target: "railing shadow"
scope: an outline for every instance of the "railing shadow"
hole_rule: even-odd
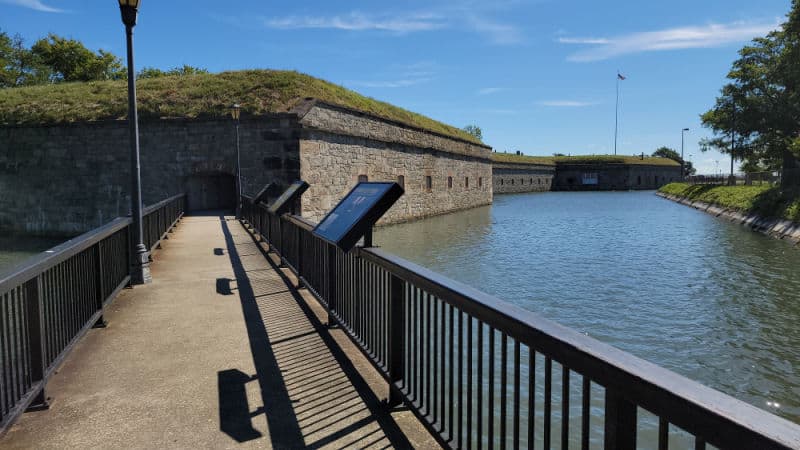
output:
[[[253,378],[236,370],[220,371],[220,418],[221,430],[239,442],[256,439],[262,436],[252,425],[252,418],[265,413],[272,443],[277,448],[314,448],[346,442],[350,445],[382,442],[400,448],[410,448],[411,444],[391,416],[391,410],[382,403],[327,329],[287,278],[252,237],[247,244],[259,250],[241,255],[237,246],[245,244],[238,235],[235,239],[223,217],[221,224],[238,289],[256,371]],[[251,413],[243,385],[253,379],[259,382],[263,407]],[[269,271],[259,270],[247,271],[242,259],[255,256],[262,258],[273,268]]]

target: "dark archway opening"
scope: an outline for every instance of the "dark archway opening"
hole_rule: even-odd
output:
[[[234,210],[236,202],[236,188],[234,176],[227,174],[216,173],[214,174],[203,174],[188,176],[185,182],[185,191],[187,194],[187,210],[192,211],[215,210]]]

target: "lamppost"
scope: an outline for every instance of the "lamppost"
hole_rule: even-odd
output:
[[[235,104],[231,106],[231,115],[235,123],[236,145],[236,197],[236,208],[235,212],[237,220],[241,218],[241,197],[242,193],[241,182],[240,149],[239,130],[241,108],[239,104]]]
[[[681,131],[681,180],[685,180],[685,172],[684,151],[684,136],[685,132],[689,131],[689,128],[683,128]]]
[[[119,0],[122,20],[126,28],[127,48],[128,94],[128,119],[130,136],[131,164],[131,211],[133,223],[131,240],[132,250],[131,284],[145,284],[151,282],[149,263],[149,254],[143,242],[141,177],[140,163],[138,119],[133,51],[133,29],[136,24],[140,0]]]

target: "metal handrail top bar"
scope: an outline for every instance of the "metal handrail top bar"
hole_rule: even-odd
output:
[[[726,442],[747,442],[754,432],[778,445],[800,449],[800,426],[742,401],[671,371],[526,310],[377,248],[358,249],[360,257],[382,267],[401,279],[456,307],[578,372],[586,374],[599,384],[616,389],[639,405],[667,418],[673,423],[687,429],[723,429],[730,431],[730,424],[739,425],[742,436],[737,437],[735,433],[723,438]],[[724,428],[716,428],[715,423],[727,423]]]
[[[180,194],[177,194],[152,205],[146,206],[143,210],[144,215],[148,214],[179,198],[186,196],[185,192]]]

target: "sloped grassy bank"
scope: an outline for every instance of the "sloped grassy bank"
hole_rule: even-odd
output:
[[[800,244],[800,192],[782,192],[778,187],[762,186],[724,186],[690,185],[683,183],[671,183],[659,189],[658,194],[663,197],[714,215],[748,226],[753,229],[778,238],[790,240]]]

